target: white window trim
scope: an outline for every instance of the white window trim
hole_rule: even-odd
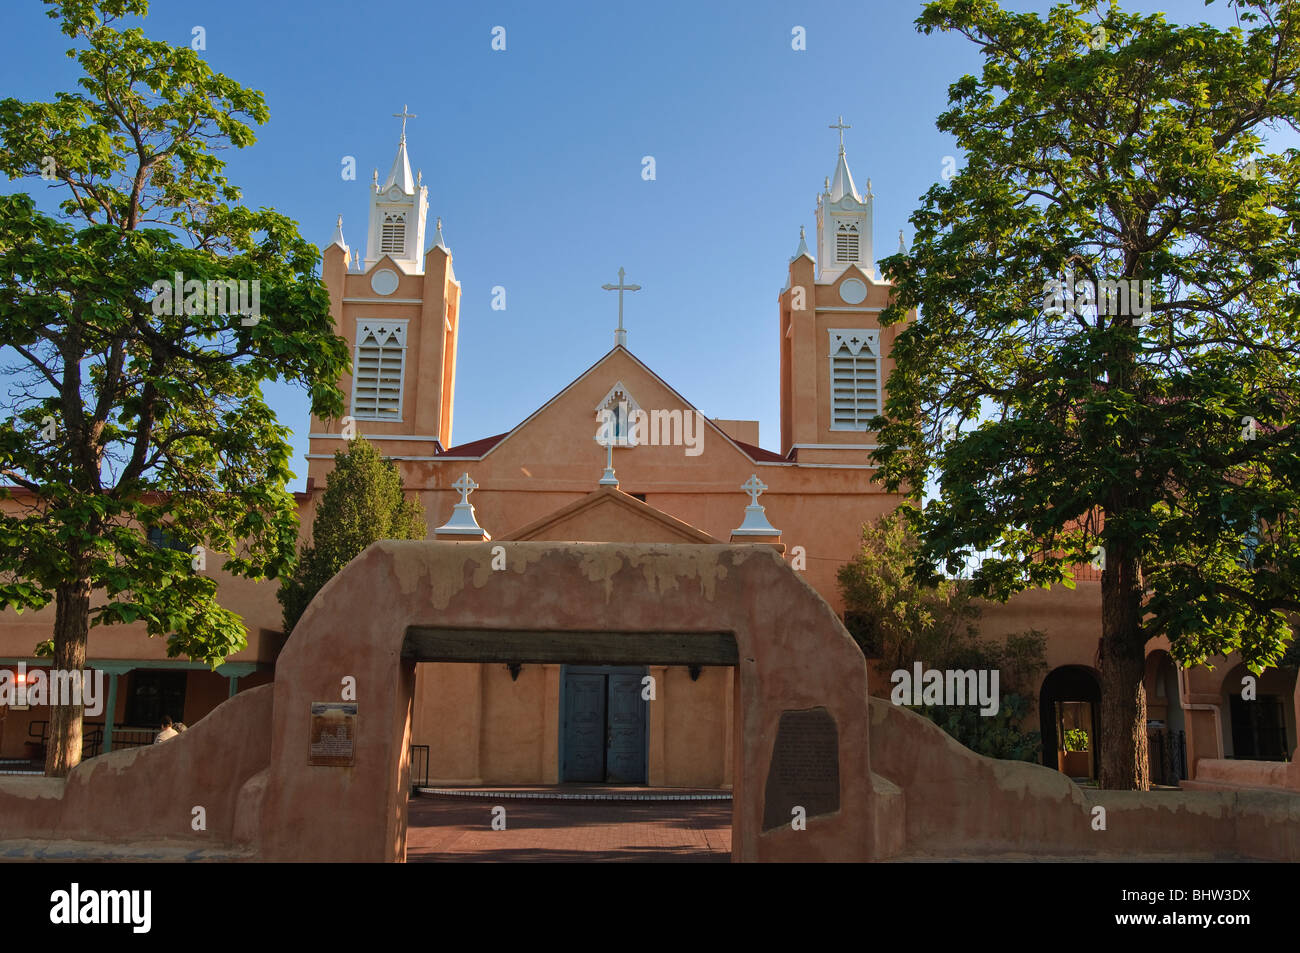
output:
[[[628,407],[628,422],[629,430],[614,441],[614,446],[618,448],[627,448],[637,446],[628,442],[633,412],[642,410],[639,404],[621,380],[618,380],[610,389],[595,407],[595,412],[597,416],[618,393],[623,393]],[[599,434],[600,420],[597,418],[598,432],[592,438],[600,444]]]
[[[865,343],[858,351],[865,349],[876,359],[876,416],[883,410],[883,362],[880,351],[879,330],[854,328],[840,329],[828,329],[829,337],[828,364],[828,404],[830,415],[830,423],[829,430],[844,432],[870,432],[868,427],[855,424],[851,426],[837,423],[835,417],[835,357],[841,347],[847,343],[847,338],[854,337],[863,339]]]
[[[351,416],[355,419],[383,423],[399,423],[404,421],[404,407],[405,373],[407,360],[407,320],[386,320],[375,318],[357,318],[353,358],[353,372],[350,396]],[[392,329],[392,335],[399,342],[395,345],[387,344],[382,345],[385,349],[394,348],[401,351],[401,367],[398,390],[397,416],[393,418],[369,415],[358,411],[356,404],[357,376],[360,349],[368,325],[381,326]]]

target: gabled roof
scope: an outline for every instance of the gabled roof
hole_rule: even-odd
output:
[[[581,542],[669,542],[714,543],[722,542],[703,531],[611,486],[602,486],[583,497],[524,527],[496,539],[515,541],[539,539]],[[583,532],[584,524],[590,526],[612,516],[618,528],[611,532],[608,528],[593,532]],[[659,535],[662,539],[646,539]]]
[[[645,372],[656,380],[688,410],[698,413],[713,433],[720,437],[754,462],[791,463],[786,458],[752,445],[744,444],[734,439],[698,410],[661,377],[621,345],[616,345],[580,374],[564,388],[520,423],[506,433],[460,445],[444,451],[436,456],[463,457],[484,457],[522,429],[616,352],[621,351]]]

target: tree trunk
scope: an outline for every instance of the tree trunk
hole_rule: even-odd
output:
[[[1121,557],[1112,560],[1109,553],[1102,575],[1102,632],[1100,738],[1100,787],[1111,790],[1149,790],[1149,776],[1146,727],[1146,702],[1143,682],[1145,670],[1145,640],[1142,634],[1142,593],[1137,562]]]
[[[69,671],[79,671],[85,668],[89,623],[90,581],[85,577],[60,583],[56,590],[56,612],[54,628],[54,668]],[[83,740],[82,721],[83,709],[81,705],[51,705],[51,716],[47,740],[45,774],[51,777],[64,777],[81,759]],[[111,719],[113,712],[106,715]]]

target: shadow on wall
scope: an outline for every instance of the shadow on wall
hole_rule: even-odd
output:
[[[127,845],[140,842],[190,842],[195,849],[252,847],[259,807],[259,785],[270,760],[273,685],[255,687],[228,699],[184,733],[163,743],[116,751],[79,763],[66,779],[38,777],[0,777],[0,840],[52,840],[93,842],[104,845]]]
[[[1257,859],[1287,861],[1300,860],[1300,794],[1258,791],[1104,792],[1081,788],[1050,767],[987,758],[970,752],[925,718],[874,697],[870,700],[873,759],[878,792],[897,791],[896,798],[884,799],[877,823],[903,825],[906,838],[888,838],[908,855],[937,857],[1006,854],[1090,858],[1160,855],[1190,859]],[[257,860],[258,815],[267,777],[272,688],[268,684],[234,697],[177,739],[155,746],[112,753],[79,766],[68,779],[0,778],[0,841],[31,840],[81,841],[90,846],[179,841],[189,848],[226,849]],[[205,807],[207,830],[194,831],[192,807]],[[1105,808],[1105,830],[1095,829],[1097,808]]]
[[[966,749],[931,722],[884,699],[871,698],[872,769],[902,789],[905,797],[906,850],[909,854],[935,856],[1021,853],[1065,858],[1163,856],[1173,859],[1225,859],[1300,860],[1300,795],[1262,791],[1194,791],[1126,792],[1083,789],[1057,771],[1040,765],[986,758]]]

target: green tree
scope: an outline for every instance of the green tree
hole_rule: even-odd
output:
[[[885,671],[911,670],[916,662],[937,670],[998,670],[1000,704],[997,714],[987,717],[971,706],[919,706],[912,709],[933,721],[968,748],[991,757],[1035,761],[1040,750],[1039,732],[1022,730],[1022,723],[1034,710],[1039,676],[1046,668],[1046,638],[1037,631],[1009,634],[1000,642],[979,638],[980,603],[970,596],[966,582],[949,578],[922,585],[911,573],[919,546],[900,510],[863,527],[863,545],[853,560],[840,567],[837,580],[846,606],[846,627],[869,659],[878,660]]]
[[[937,124],[967,153],[964,169],[923,196],[912,250],[881,262],[897,293],[883,320],[891,325],[919,306],[919,318],[897,336],[877,459],[890,489],[934,486],[933,498],[909,503],[909,522],[922,541],[917,570],[923,580],[977,552],[988,554],[972,577],[974,594],[1002,599],[1029,587],[1073,582],[1074,567],[1096,559],[1101,566],[1103,788],[1148,789],[1143,678],[1145,643],[1162,632],[1184,665],[1238,650],[1253,672],[1278,662],[1292,633],[1285,613],[1300,610],[1300,537],[1295,533],[1300,483],[1300,297],[1298,293],[1300,152],[1266,149],[1267,134],[1295,132],[1300,114],[1300,7],[1278,0],[1232,2],[1242,27],[1180,26],[1084,1],[1054,7],[1045,17],[1003,11],[991,0],[942,0],[928,4],[917,22],[920,31],[957,31],[977,44],[985,60],[981,75],[960,77]]]
[[[21,490],[0,517],[0,607],[39,608],[54,600],[53,665],[66,669],[83,669],[91,625],[144,622],[150,635],[167,637],[167,653],[216,665],[247,642],[240,617],[219,605],[208,558],[223,553],[225,571],[251,578],[273,577],[292,562],[297,534],[287,436],[261,395],[261,382],[278,379],[307,386],[315,414],[331,418],[343,412],[337,382],[348,366],[346,344],[334,334],[327,293],[316,275],[319,251],[300,237],[294,222],[270,209],[252,210],[239,206],[240,191],[225,179],[217,150],[254,142],[249,122],[266,123],[264,97],[211,70],[197,53],[109,25],[122,17],[147,13],[146,0],[45,0],[75,45],[69,53],[83,68],[79,92],[59,94],[53,103],[0,100],[0,168],[12,178],[42,176],[62,197],[60,219],[40,213],[26,193],[0,197],[0,331],[12,384],[0,398],[0,474]],[[81,758],[81,707],[54,707],[45,771],[62,776]],[[149,545],[149,527],[162,527],[179,548]],[[245,296],[216,297],[237,288],[240,280],[251,282]]]
[[[938,579],[922,585],[909,575],[918,546],[899,510],[863,527],[862,545],[853,559],[840,567],[836,576],[846,608],[846,626],[868,659],[879,659],[886,670],[909,669],[916,660],[935,665],[949,660],[977,638],[980,608],[957,579]]]
[[[360,435],[351,440],[347,449],[336,451],[334,467],[315,513],[311,543],[304,544],[296,566],[283,580],[277,596],[282,605],[285,634],[290,634],[316,593],[341,569],[373,542],[384,539],[422,540],[426,535],[423,509],[418,500],[404,496],[400,472],[392,462],[381,457],[375,447]]]

